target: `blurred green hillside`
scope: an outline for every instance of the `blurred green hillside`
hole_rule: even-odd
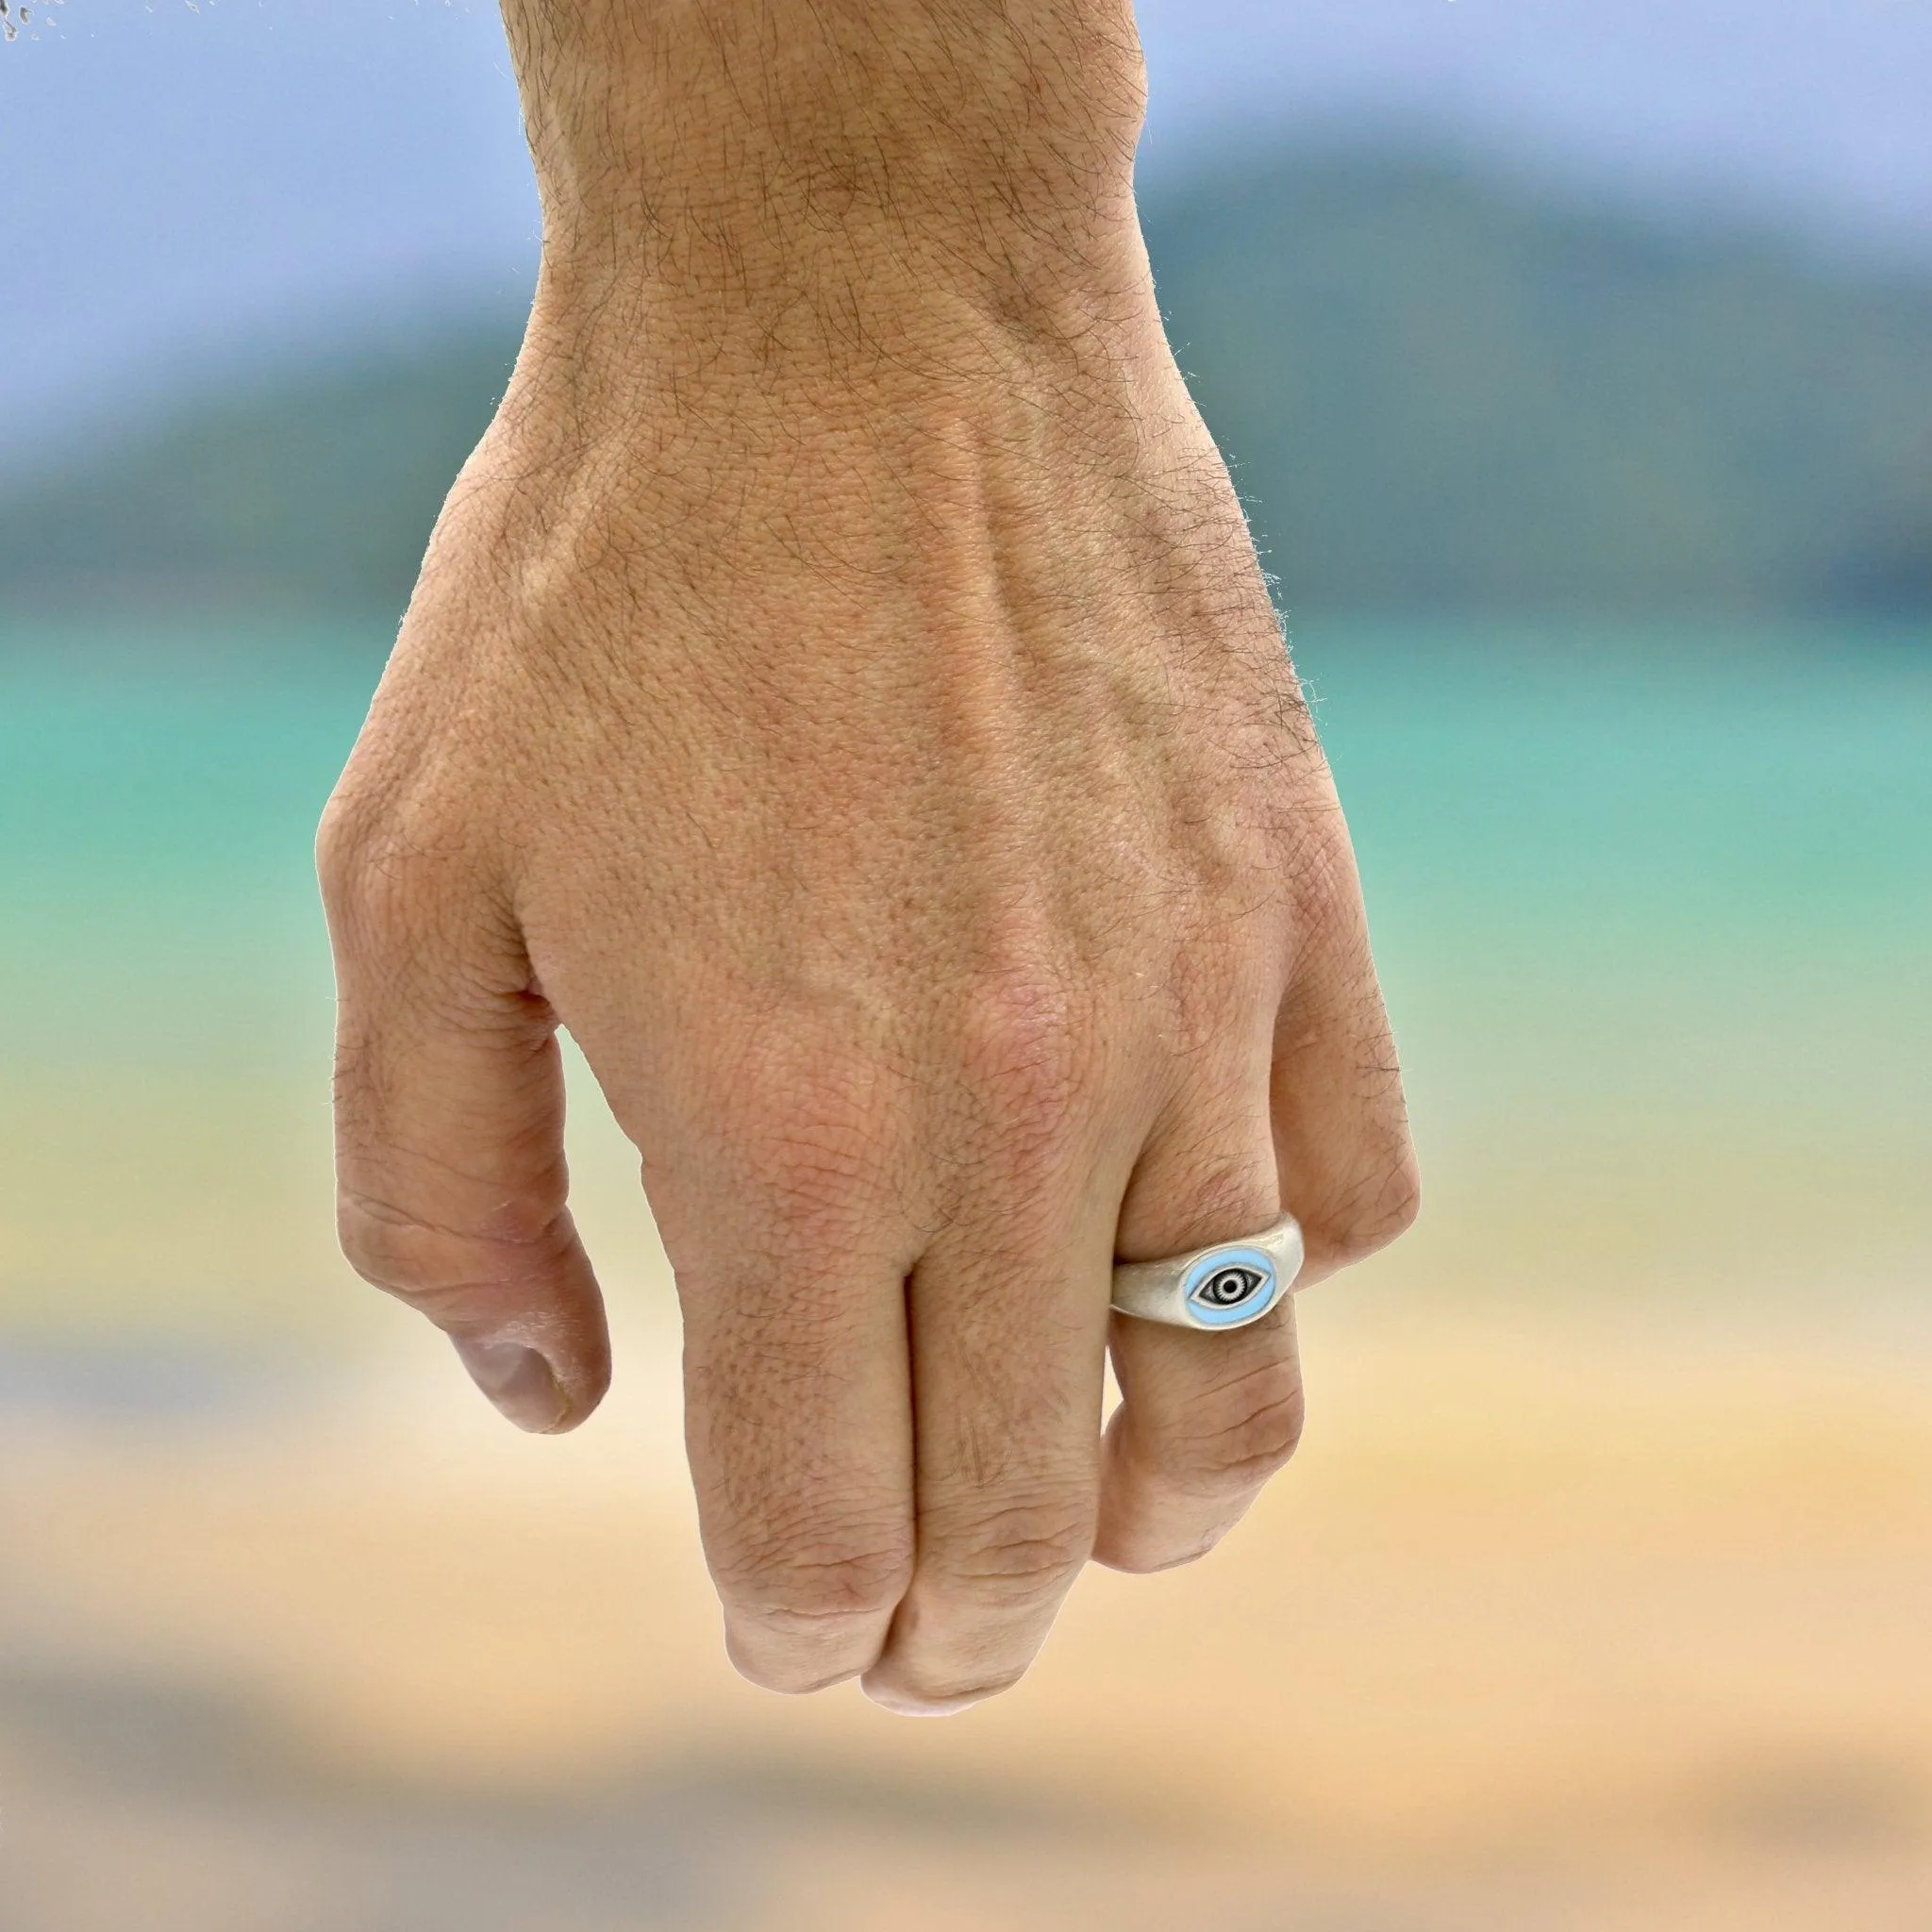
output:
[[[1150,241],[1179,357],[1229,458],[1289,602],[1298,607],[1426,610],[1924,610],[1932,607],[1932,283],[1839,274],[1774,239],[1678,228],[1534,198],[1449,166],[1362,158],[1205,179],[1147,209]]]
[[[1283,154],[1168,186],[1146,199],[1148,235],[1178,352],[1240,482],[1286,601],[1300,611],[1921,613],[1932,608],[1932,282],[1831,267],[1774,238],[1664,225],[1546,197],[1452,162],[1380,155]],[[309,363],[185,404],[174,417],[0,491],[0,608],[147,604],[370,613],[400,608],[441,495],[487,419],[515,347],[508,318],[467,318],[324,368]]]
[[[172,610],[247,610],[361,616],[401,610],[442,497],[489,419],[516,351],[519,324],[510,316],[465,318],[342,358],[287,366],[187,400],[175,413],[119,441],[92,439],[81,460],[0,491],[0,608],[165,607]]]

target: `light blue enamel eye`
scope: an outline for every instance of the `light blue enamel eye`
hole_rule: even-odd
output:
[[[1260,1315],[1274,1300],[1276,1275],[1272,1260],[1257,1252],[1218,1256],[1201,1268],[1187,1292],[1188,1307],[1195,1320],[1208,1326],[1233,1326]]]

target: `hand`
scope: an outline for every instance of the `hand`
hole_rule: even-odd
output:
[[[500,418],[450,500],[391,665],[323,831],[322,862],[341,988],[339,1099],[342,1241],[356,1266],[448,1330],[484,1388],[526,1428],[568,1429],[596,1406],[608,1372],[598,1291],[567,1213],[558,1026],[570,1028],[635,1145],[685,1311],[690,1455],[733,1659],[758,1683],[796,1691],[851,1677],[904,1710],[958,1708],[1021,1675],[1084,1561],[1157,1570],[1209,1549],[1295,1446],[1303,1407],[1291,1308],[1221,1338],[1108,1321],[1109,1267],[1255,1231],[1289,1207],[1306,1224],[1312,1280],[1376,1248],[1412,1217],[1414,1171],[1345,830],[1233,491],[1164,343],[1127,189],[1139,78],[1124,6],[902,8],[889,51],[864,32],[874,0],[646,8],[635,53],[607,4],[510,12],[546,202],[546,264],[528,345]],[[772,17],[777,51],[690,26]],[[1100,1440],[1108,1339],[1124,1403]]]

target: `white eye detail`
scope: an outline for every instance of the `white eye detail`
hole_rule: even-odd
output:
[[[1224,1314],[1241,1307],[1256,1299],[1269,1286],[1269,1277],[1259,1270],[1245,1265],[1230,1264],[1215,1271],[1194,1289],[1190,1299],[1204,1311]]]

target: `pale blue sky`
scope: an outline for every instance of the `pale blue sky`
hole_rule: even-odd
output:
[[[43,0],[23,40],[0,51],[0,463],[92,403],[102,408],[190,364],[217,365],[266,341],[364,327],[463,287],[517,297],[534,245],[534,211],[493,9],[479,0]],[[1141,0],[1156,92],[1147,166],[1182,166],[1191,152],[1279,129],[1442,129],[1530,161],[1677,203],[1722,197],[1932,258],[1932,11],[1927,0]]]

